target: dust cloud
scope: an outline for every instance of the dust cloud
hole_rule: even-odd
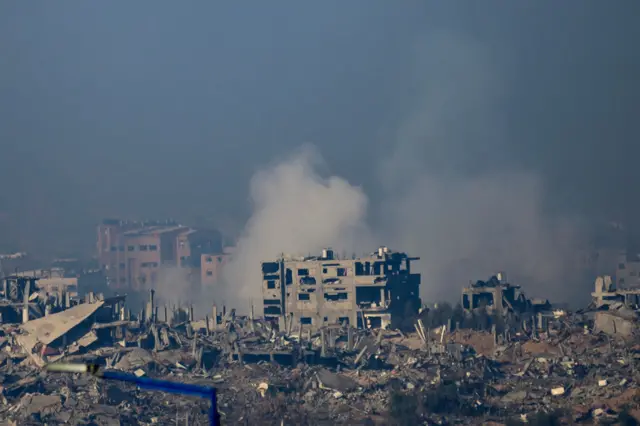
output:
[[[456,300],[460,287],[472,280],[485,279],[499,271],[505,271],[509,279],[523,286],[529,294],[566,300],[582,281],[577,259],[584,243],[578,218],[552,216],[545,211],[545,183],[541,176],[527,170],[510,158],[509,146],[518,142],[508,132],[508,115],[503,106],[507,88],[500,67],[493,58],[491,51],[481,44],[457,35],[441,32],[416,44],[416,101],[412,111],[398,129],[396,142],[389,162],[381,166],[386,193],[382,216],[392,226],[380,226],[390,243],[421,257],[418,267],[423,276],[422,297],[428,300]]]
[[[238,242],[229,264],[225,266],[223,273],[224,302],[245,312],[252,303],[261,307],[261,285],[260,262],[275,259],[282,254],[300,255],[317,254],[323,247],[332,247],[338,253],[346,250],[349,254],[362,249],[363,244],[368,240],[368,232],[365,223],[368,200],[361,189],[338,177],[322,178],[318,171],[322,163],[319,151],[310,145],[305,145],[291,156],[270,168],[260,171],[252,178],[250,190],[253,212]]]
[[[197,298],[192,295],[190,282],[189,269],[176,267],[162,266],[158,270],[156,281],[154,287],[156,298],[159,306],[166,304],[171,306],[175,304],[179,306],[186,303],[191,303],[197,301]]]
[[[529,295],[550,297],[564,302],[581,285],[589,286],[578,267],[578,255],[584,244],[578,218],[552,216],[545,209],[545,181],[541,176],[527,170],[510,157],[507,113],[502,106],[508,85],[501,79],[500,66],[492,58],[492,52],[479,43],[442,31],[416,43],[415,97],[407,102],[411,109],[399,125],[394,142],[383,147],[388,156],[380,156],[378,183],[386,194],[371,208],[372,226],[367,226],[367,196],[358,188],[338,177],[323,179],[315,171],[317,151],[307,145],[296,155],[255,176],[251,185],[254,212],[239,242],[237,254],[225,272],[226,298],[239,306],[247,307],[248,299],[260,303],[260,261],[274,258],[282,252],[296,254],[319,251],[323,246],[352,248],[359,253],[375,247],[374,241],[422,258],[416,268],[423,274],[421,294],[425,301],[457,300],[462,286],[502,270],[511,281],[522,285]]]

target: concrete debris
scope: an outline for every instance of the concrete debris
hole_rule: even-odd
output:
[[[634,307],[621,303],[596,304],[586,311],[572,312],[551,307],[547,302],[531,302],[496,277],[464,291],[469,305],[454,308],[445,304],[422,310],[409,329],[353,328],[346,323],[306,329],[289,326],[285,317],[275,321],[238,315],[235,311],[216,307],[201,321],[195,321],[192,307],[166,309],[173,313],[160,322],[152,298],[138,316],[124,314],[124,298],[105,299],[97,296],[42,316],[33,315],[23,324],[20,314],[2,324],[0,331],[0,417],[9,424],[147,424],[206,423],[208,401],[141,390],[132,385],[102,381],[92,376],[44,374],[40,366],[52,361],[87,362],[145,377],[157,377],[182,382],[215,384],[218,390],[218,407],[224,424],[297,425],[506,424],[563,424],[622,423],[623,419],[640,419],[640,341]]]

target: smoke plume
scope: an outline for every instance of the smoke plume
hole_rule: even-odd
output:
[[[197,298],[192,298],[193,294],[190,290],[191,286],[189,284],[190,280],[189,273],[189,269],[177,267],[172,267],[162,266],[158,271],[157,279],[153,289],[156,291],[156,297],[159,305],[169,304],[167,305],[190,303],[197,301]]]
[[[502,106],[507,87],[489,50],[479,43],[443,32],[434,34],[416,45],[415,99],[407,100],[410,110],[399,126],[391,148],[385,143],[385,150],[389,155],[378,165],[380,186],[384,188],[382,202],[372,207],[377,241],[422,258],[415,266],[423,274],[421,290],[424,301],[457,300],[461,288],[473,280],[485,279],[497,272],[504,272],[511,281],[522,285],[529,295],[566,299],[582,277],[577,267],[577,254],[582,244],[576,218],[551,217],[544,209],[545,183],[541,176],[526,170],[510,157],[509,145],[516,142],[507,135],[507,113]],[[315,171],[317,152],[307,146],[297,155],[255,176],[251,185],[254,212],[238,245],[238,252],[226,271],[227,298],[239,306],[247,306],[247,299],[260,300],[260,262],[282,253],[305,254],[329,246],[358,250],[371,249],[374,239],[365,226],[367,198],[360,189],[337,177],[322,179]]]
[[[280,254],[303,255],[310,253],[317,254],[323,247],[331,247],[338,250],[356,251],[366,239],[365,215],[368,201],[361,189],[338,177],[322,178],[316,170],[322,163],[319,152],[310,145],[306,145],[292,156],[271,168],[258,172],[251,181],[251,198],[253,205],[253,214],[247,224],[229,264],[224,267],[224,302],[245,311],[250,303],[261,305],[261,284],[260,261],[275,260]]]
[[[518,142],[507,134],[507,114],[502,105],[506,88],[499,67],[486,47],[471,40],[445,33],[437,33],[417,45],[416,78],[417,96],[413,110],[399,127],[395,144],[390,161],[382,166],[387,193],[383,217],[394,225],[382,228],[390,244],[420,256],[419,268],[423,275],[422,296],[429,301],[458,298],[461,287],[473,280],[485,279],[499,271],[504,271],[513,282],[523,285],[528,294],[566,298],[582,277],[577,269],[577,254],[582,245],[577,218],[552,217],[545,212],[545,189],[542,177],[521,167],[510,156],[509,146]]]

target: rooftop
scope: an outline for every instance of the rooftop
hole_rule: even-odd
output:
[[[156,235],[171,232],[178,231],[182,229],[186,230],[190,229],[182,225],[172,226],[168,226],[154,226],[146,227],[142,229],[138,229],[125,232],[123,235],[127,237],[135,237],[151,235]]]
[[[334,261],[373,261],[391,258],[406,258],[410,260],[419,260],[419,257],[410,257],[407,253],[392,251],[387,246],[382,246],[375,251],[360,257],[356,257],[355,253],[351,256],[340,256],[332,248],[325,248],[320,255],[297,256],[293,256],[289,254],[282,254],[279,260],[301,262]]]

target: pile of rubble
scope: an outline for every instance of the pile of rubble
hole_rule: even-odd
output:
[[[223,424],[299,425],[314,424],[537,424],[573,424],[601,422],[632,424],[640,417],[640,343],[633,333],[621,335],[585,314],[559,314],[545,321],[521,322],[518,327],[492,328],[488,330],[456,329],[449,324],[428,329],[420,318],[413,333],[388,330],[357,330],[342,324],[311,330],[282,317],[279,325],[214,308],[204,320],[194,321],[193,309],[165,308],[162,320],[152,298],[144,310],[135,316],[125,310],[123,297],[107,298],[90,296],[84,302],[19,324],[3,324],[0,334],[0,417],[14,424],[159,424],[206,423],[208,401],[143,390],[133,385],[104,381],[90,375],[59,375],[43,372],[42,365],[57,361],[92,363],[142,376],[157,377],[175,381],[213,385],[218,389],[218,408]]]

